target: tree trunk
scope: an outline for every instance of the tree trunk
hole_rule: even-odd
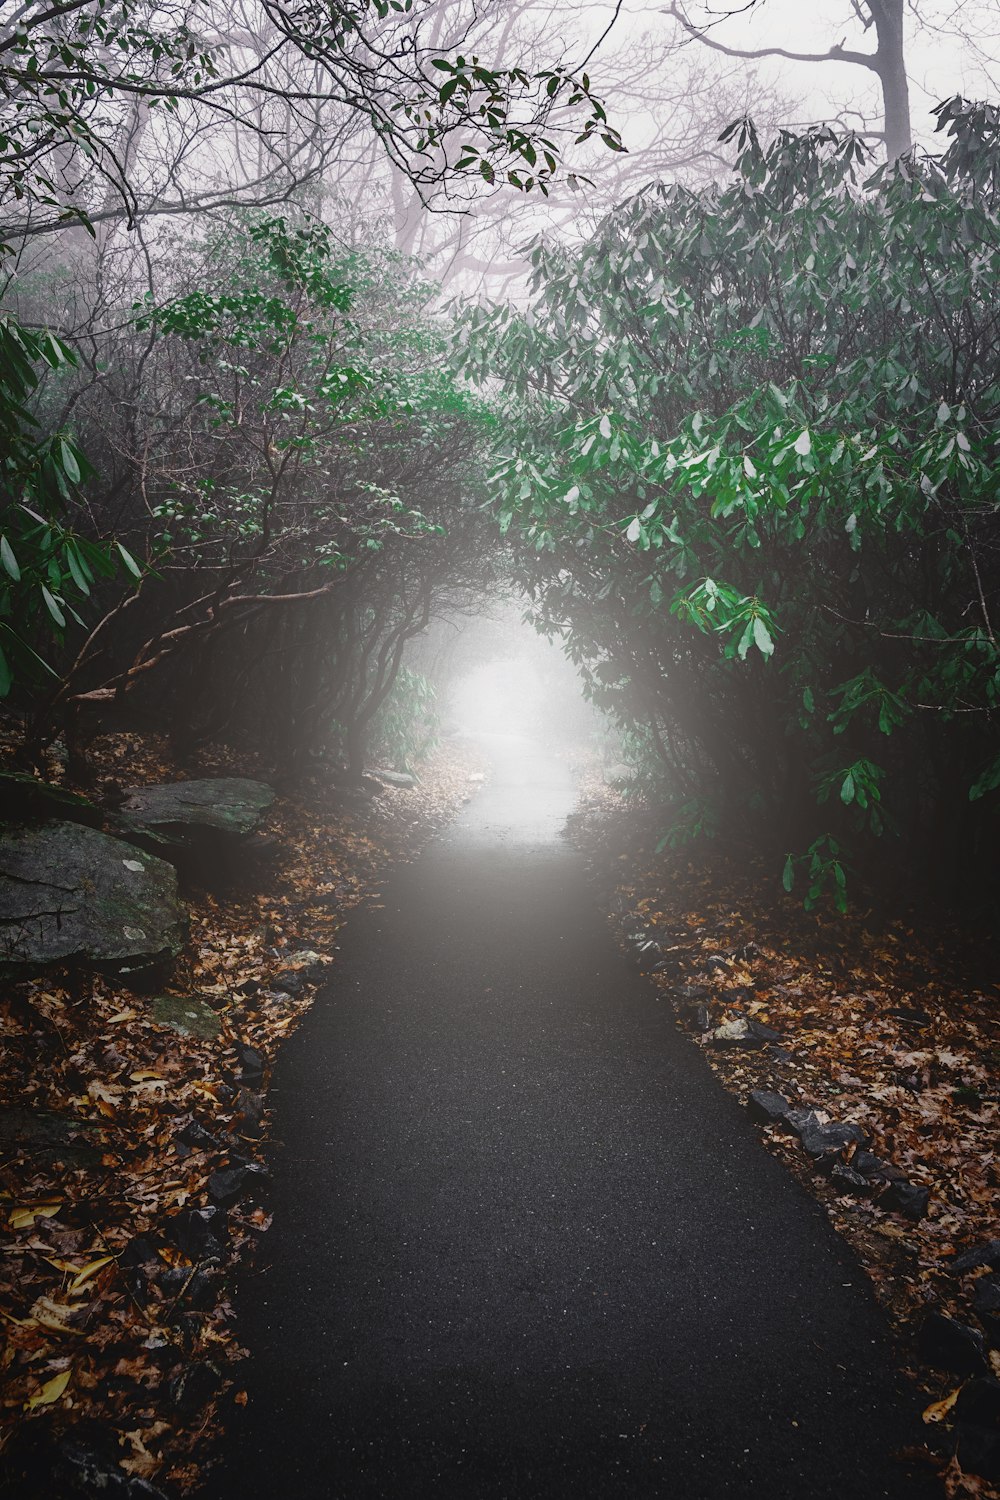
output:
[[[884,112],[884,136],[888,160],[892,161],[909,151],[912,146],[908,85],[904,53],[904,0],[869,0],[869,7],[875,24],[878,41],[876,68],[882,89]]]

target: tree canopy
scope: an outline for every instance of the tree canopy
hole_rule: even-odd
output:
[[[734,127],[740,159],[731,185],[704,193],[659,186],[623,205],[579,251],[541,242],[534,251],[534,294],[528,310],[472,308],[459,334],[460,362],[473,379],[505,382],[515,438],[494,474],[495,506],[542,629],[563,633],[595,696],[640,738],[668,837],[708,831],[763,840],[782,850],[786,882],[843,902],[849,866],[921,864],[945,880],[982,870],[989,856],[1000,777],[996,732],[1000,669],[995,625],[1000,593],[996,427],[1000,397],[1000,328],[994,294],[1000,267],[998,112],[952,100],[938,111],[949,145],[940,160],[910,158],[872,173],[864,144],[822,128],[761,145],[749,121]]]

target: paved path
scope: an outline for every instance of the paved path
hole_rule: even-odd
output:
[[[276,1073],[275,1217],[259,1268],[241,1292],[241,1320],[250,1349],[249,1400],[214,1495],[271,1500],[611,1500],[660,1496],[676,1500],[863,1500],[931,1494],[890,1459],[890,1450],[917,1437],[895,1391],[882,1323],[860,1272],[813,1202],[761,1146],[741,1107],[718,1086],[696,1048],[677,1033],[651,987],[627,967],[595,906],[577,856],[558,836],[574,792],[560,765],[514,741],[497,743],[495,777],[441,840],[391,878],[383,908],[352,915],[334,981],[283,1052]]]

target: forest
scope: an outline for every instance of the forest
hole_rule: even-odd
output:
[[[5,1215],[38,1261],[6,1320],[11,1493],[181,1495],[204,1485],[195,1412],[213,1434],[240,1378],[210,1381],[175,1442],[156,1404],[242,1334],[221,1315],[142,1390],[151,1322],[126,1252],[153,1232],[118,1206],[99,1244],[80,1215],[95,1163],[34,1155],[23,1111],[76,1112],[104,1133],[129,1116],[132,1146],[105,1150],[107,1174],[185,1215],[237,1202],[269,1137],[246,1103],[323,984],[343,912],[374,895],[390,861],[411,858],[491,771],[442,747],[444,709],[469,622],[511,609],[570,663],[595,728],[584,776],[606,819],[580,835],[637,966],[668,987],[693,1030],[775,1045],[781,976],[753,980],[751,927],[813,982],[895,987],[898,1072],[870,1079],[858,1050],[842,1089],[904,1090],[887,1139],[903,1154],[910,1090],[974,1112],[943,1132],[973,1159],[962,1208],[932,1224],[924,1260],[885,1271],[925,1308],[967,1226],[996,1248],[991,1130],[997,1108],[995,930],[1000,890],[1000,103],[995,103],[1000,37],[991,5],[824,0],[798,34],[776,0],[624,10],[498,0],[237,0],[16,0],[0,20],[0,955],[9,986]],[[182,901],[158,938],[145,930],[98,961],[70,940],[52,864],[77,883],[97,829],[140,850],[129,869],[178,868]],[[974,1336],[946,1369],[981,1388],[938,1467],[949,1495],[987,1495],[999,1480],[997,1300],[978,1321],[948,1291],[939,1317]],[[109,1469],[73,1458],[72,1367],[86,1421],[110,1431],[101,1339],[82,1383],[58,1340],[92,1330],[65,1281],[110,1306],[129,1287],[117,1368],[142,1412]],[[207,774],[260,795],[234,843],[200,844],[155,811],[153,795]],[[207,1029],[171,1062],[135,995],[201,992]],[[227,1262],[204,1222],[156,1254],[179,1276],[157,1303],[164,1327],[195,1276]],[[744,922],[731,950],[679,971],[683,904]],[[175,1193],[165,1124],[205,1157],[197,1188]],[[200,1141],[196,1073],[226,1131]],[[917,1222],[896,1175],[878,1213]],[[960,1390],[927,1385],[949,1434]],[[63,1248],[45,1239],[65,1201],[75,1206]],[[208,1188],[212,1169],[244,1174],[232,1198]],[[237,1261],[266,1217],[232,1230]],[[30,845],[59,819],[71,842]],[[723,1087],[746,1094],[742,1051]],[[122,1015],[137,1051],[107,1040]],[[415,1486],[322,1493],[423,1495]],[[777,1139],[788,1120],[756,1108]],[[913,1131],[933,1136],[936,1104]],[[64,1276],[61,1302],[41,1279]]]

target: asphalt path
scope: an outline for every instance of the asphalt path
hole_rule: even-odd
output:
[[[763,1147],[739,1103],[721,1089],[695,1046],[675,1030],[663,1002],[617,951],[575,853],[560,835],[575,789],[560,761],[521,740],[494,740],[492,779],[434,845],[390,878],[382,907],[352,914],[333,980],[282,1053],[275,1072],[274,1223],[239,1298],[249,1404],[238,1414],[214,1496],[301,1500],[646,1500],[739,1500],[869,1500],[937,1493],[891,1457],[916,1438],[912,1402],[897,1387],[886,1331],[859,1267],[814,1202]]]

